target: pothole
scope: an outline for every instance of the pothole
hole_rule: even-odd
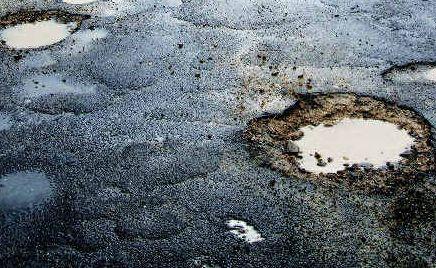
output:
[[[18,50],[33,49],[44,47],[59,43],[70,35],[79,28],[82,21],[86,16],[71,14],[59,11],[24,11],[14,14],[8,15],[0,19],[0,38],[3,45],[9,48]]]
[[[20,172],[8,174],[0,177],[0,209],[5,211],[12,210],[31,209],[44,203],[51,197],[52,189],[49,179],[43,173],[27,171],[29,172]]]
[[[329,185],[345,184],[355,189],[387,191],[396,185],[420,179],[422,174],[434,171],[434,151],[431,145],[431,129],[427,122],[413,111],[369,97],[359,96],[351,94],[321,94],[303,96],[297,103],[282,114],[255,119],[250,122],[244,135],[250,143],[253,155],[265,164],[290,176],[314,181]]]
[[[245,221],[239,220],[235,220],[233,219],[226,222],[227,226],[232,230],[228,231],[233,234],[240,239],[241,239],[248,243],[253,243],[263,241],[264,239],[259,232],[255,230],[254,226],[248,225]]]
[[[389,69],[383,73],[384,78],[391,81],[395,82],[404,83],[432,83],[436,82],[436,63],[411,63],[403,66],[397,66]]]

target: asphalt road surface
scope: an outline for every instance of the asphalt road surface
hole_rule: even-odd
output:
[[[52,45],[35,49],[15,50],[0,44],[0,266],[5,267],[434,267],[436,261],[435,172],[417,172],[409,182],[393,186],[392,192],[360,191],[340,184],[325,184],[282,173],[258,161],[243,134],[250,121],[261,116],[281,113],[297,101],[296,95],[283,92],[284,85],[292,85],[294,93],[308,94],[341,92],[367,95],[411,109],[431,128],[433,138],[429,146],[434,147],[434,127],[436,123],[436,82],[430,76],[436,57],[436,2],[420,0],[391,1],[375,0],[276,0],[99,0],[92,3],[74,5],[55,0],[1,0],[0,16],[29,11],[62,10],[68,16],[81,15],[81,24],[62,41]],[[241,229],[241,225],[253,236],[236,235]]]

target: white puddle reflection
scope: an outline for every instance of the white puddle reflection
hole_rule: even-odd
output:
[[[247,223],[241,220],[230,220],[226,222],[227,226],[231,229],[229,232],[233,234],[239,238],[244,240],[249,243],[253,243],[257,242],[265,240],[264,239],[259,232],[256,231],[253,226],[248,225]]]
[[[75,22],[65,23],[59,22],[54,19],[39,21],[31,23],[25,23],[12,26],[1,31],[0,36],[7,46],[16,49],[26,49],[37,48],[55,44],[63,40],[71,34],[71,31],[77,27],[77,23]]]
[[[78,4],[76,5],[85,4],[91,3],[94,2],[98,1],[96,0],[63,0],[64,3],[71,4]]]
[[[409,150],[414,143],[414,139],[408,134],[406,130],[400,129],[394,124],[378,120],[356,119],[351,119],[347,118],[330,127],[324,125],[312,126],[307,126],[300,129],[305,135],[300,139],[293,142],[299,149],[301,158],[299,161],[300,167],[307,171],[315,173],[334,173],[341,170],[345,170],[346,166],[355,164],[377,168],[385,167],[387,163],[396,164],[402,159],[401,154]]]

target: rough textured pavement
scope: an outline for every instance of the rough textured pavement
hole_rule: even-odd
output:
[[[0,56],[0,196],[0,266],[9,267],[325,267],[431,267],[435,265],[435,174],[425,174],[420,181],[392,194],[362,193],[342,187],[330,187],[282,175],[254,161],[242,134],[249,121],[266,113],[280,113],[295,102],[294,97],[279,90],[283,83],[295,84],[300,92],[355,92],[380,98],[414,109],[434,127],[436,123],[436,82],[400,78],[416,71],[407,64],[416,63],[424,69],[436,61],[436,2],[420,0],[389,1],[299,0],[214,0],[103,0],[87,5],[69,5],[53,0],[1,0],[0,16],[24,9],[49,10],[54,9],[90,15],[76,32],[60,43],[48,48],[19,52],[1,48]],[[230,233],[226,223],[230,219],[245,220],[262,235],[264,241],[248,244]],[[298,86],[302,77],[310,86]],[[386,72],[399,79],[386,79]],[[68,94],[56,89],[68,87]]]

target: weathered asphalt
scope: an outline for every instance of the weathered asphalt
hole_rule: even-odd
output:
[[[241,135],[248,121],[267,112],[280,112],[295,101],[292,97],[279,94],[272,84],[298,80],[301,74],[311,79],[313,92],[355,92],[386,99],[411,108],[420,114],[434,127],[436,123],[435,83],[418,80],[408,81],[387,81],[382,75],[386,69],[415,62],[436,62],[436,2],[419,0],[397,1],[288,0],[182,1],[123,0],[102,1],[85,6],[72,6],[56,1],[4,1],[0,2],[0,15],[27,9],[47,10],[52,9],[90,15],[78,31],[61,43],[47,48],[24,52],[0,49],[0,181],[5,198],[0,197],[0,266],[59,267],[200,267],[204,265],[224,267],[386,267],[429,267],[435,264],[434,176],[428,175],[414,187],[395,195],[362,194],[339,187],[327,187],[280,175],[252,160],[249,148]],[[225,222],[230,219],[242,219],[255,227],[266,240],[248,245],[227,232]],[[78,91],[71,94],[53,94],[32,84],[35,80],[65,83]],[[38,181],[30,185],[25,177],[34,174]],[[6,183],[7,175],[17,179],[16,184]],[[26,200],[20,190],[29,192]]]

